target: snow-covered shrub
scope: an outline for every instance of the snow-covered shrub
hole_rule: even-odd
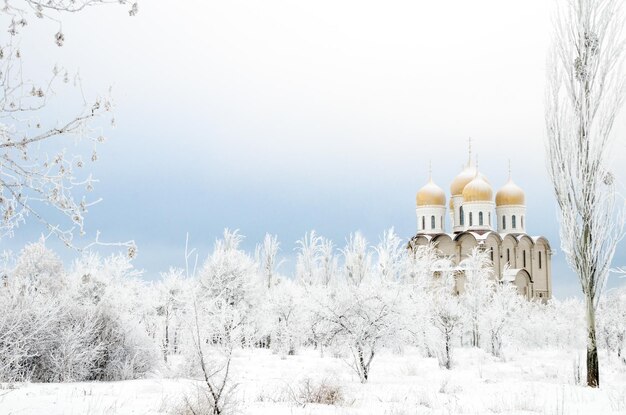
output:
[[[25,367],[29,367],[31,371],[30,380],[44,382],[71,382],[91,379],[96,370],[97,363],[105,349],[97,336],[101,329],[100,322],[92,309],[71,305],[64,307],[59,304],[54,305],[46,310],[54,316],[45,334],[39,342],[32,344],[34,355],[32,360],[23,362]]]
[[[626,287],[612,290],[605,295],[601,300],[598,313],[598,329],[600,340],[600,345],[604,345],[609,353],[614,353],[621,362],[626,364],[626,354],[624,350],[626,347]]]
[[[0,346],[0,379],[4,381],[27,380],[42,382],[91,380],[96,379],[116,380],[140,377],[157,368],[159,361],[155,344],[147,334],[141,318],[141,284],[134,277],[138,276],[125,256],[113,256],[103,261],[95,255],[87,255],[77,261],[70,272],[65,272],[54,254],[41,242],[26,247],[15,261],[16,266],[5,268],[7,277],[0,288]]]
[[[132,379],[141,377],[159,368],[160,362],[158,347],[146,330],[145,292],[148,286],[138,279],[140,273],[135,270],[127,257],[122,255],[115,255],[102,260],[96,255],[90,254],[76,261],[71,274],[72,282],[76,288],[78,302],[89,309],[93,307],[98,329],[94,343],[101,345],[102,351],[96,361],[96,366],[90,379],[103,380],[111,380]]]
[[[34,362],[40,358],[37,348],[49,347],[50,337],[50,327],[55,323],[57,305],[54,301],[25,297],[14,297],[8,294],[8,290],[4,289],[0,298],[0,381],[7,382],[30,380],[33,370]]]
[[[161,359],[156,345],[139,324],[122,320],[114,310],[100,309],[96,317],[99,329],[94,342],[100,345],[101,351],[96,358],[96,366],[92,372],[90,380],[114,380],[133,379],[145,376],[159,367]]]
[[[214,398],[211,391],[201,386],[197,386],[193,393],[188,393],[178,402],[173,405],[168,412],[171,415],[228,415],[238,413],[238,403],[234,398],[233,394],[229,392],[229,400],[225,402],[223,406],[216,406]]]
[[[302,406],[309,404],[334,405],[336,406],[344,403],[345,399],[343,388],[335,382],[329,379],[322,379],[317,381],[310,378],[304,378],[299,384],[296,391],[293,394],[293,400],[298,404]]]
[[[517,336],[516,343],[524,347],[536,347],[541,348],[550,347],[578,349],[585,346],[586,334],[584,320],[585,316],[582,302],[577,299],[559,300],[553,299],[546,303],[535,301],[525,301],[520,304],[522,308],[519,313],[525,317],[518,319],[519,329]]]

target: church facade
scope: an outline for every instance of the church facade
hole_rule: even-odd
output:
[[[470,158],[466,166],[454,179],[450,187],[450,200],[447,208],[445,192],[431,180],[416,193],[417,234],[411,239],[410,245],[414,247],[422,245],[433,244],[442,256],[450,259],[456,270],[456,289],[460,294],[464,288],[464,275],[459,265],[471,252],[477,246],[486,251],[493,263],[496,278],[515,284],[520,294],[529,299],[537,299],[544,302],[552,297],[551,268],[551,258],[552,252],[548,240],[541,236],[531,236],[526,233],[527,220],[526,215],[526,200],[524,191],[512,181],[510,170],[508,180],[497,192],[494,200],[492,187],[487,179],[472,163]],[[450,214],[451,232],[446,230],[446,213]]]

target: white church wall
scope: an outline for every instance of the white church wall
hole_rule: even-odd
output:
[[[497,223],[497,228],[499,233],[525,233],[526,219],[526,208],[522,205],[509,205],[505,206],[500,206],[496,207]],[[515,217],[515,226],[513,226],[513,217]]]
[[[443,233],[445,230],[445,207],[439,206],[421,206],[416,209],[418,232],[421,233]],[[434,223],[432,222],[434,217]]]
[[[542,294],[542,298],[551,296],[551,288],[548,281],[548,253],[549,249],[547,245],[544,241],[540,240],[535,245],[533,255],[534,259],[533,264],[533,276],[535,291]],[[539,262],[539,257],[541,254],[541,268]]]
[[[510,235],[506,235],[503,239],[501,246],[502,266],[503,268],[508,262],[509,268],[517,268],[516,253],[517,242],[515,238]]]
[[[466,225],[461,223],[461,206],[463,202],[463,196],[452,196],[453,212],[452,227],[452,231],[456,233],[457,232],[461,232],[465,230]]]
[[[493,202],[467,202],[463,204],[463,208],[465,216],[466,229],[471,230],[491,230],[492,228],[490,224],[492,224],[494,219],[493,216]]]

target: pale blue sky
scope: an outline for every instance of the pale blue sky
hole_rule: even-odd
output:
[[[140,249],[136,263],[151,278],[171,265],[182,266],[186,232],[204,257],[224,227],[240,228],[250,249],[268,232],[278,234],[286,257],[292,258],[295,241],[311,228],[343,245],[348,234],[359,229],[375,244],[385,228],[393,227],[406,239],[416,232],[414,196],[427,179],[429,159],[433,164],[433,179],[445,190],[467,158],[467,137],[472,136],[482,170],[496,189],[506,182],[509,157],[515,181],[527,192],[529,234],[547,236],[557,252],[553,265],[555,295],[560,298],[578,293],[578,283],[566,266],[559,247],[555,205],[545,167],[543,107],[545,64],[550,35],[550,1],[540,0],[512,3],[493,0],[433,2],[419,1],[370,2],[366,1],[233,1],[225,2],[152,0],[141,2],[139,15],[130,19],[123,7],[98,8],[65,20],[66,45],[59,50],[52,41],[57,28],[53,23],[35,27],[23,45],[36,69],[55,62],[80,71],[88,95],[113,86],[118,128],[112,130],[93,170],[101,181],[95,192],[105,200],[91,210],[86,223],[91,237],[98,228],[107,240],[135,239]],[[615,152],[616,174],[622,182],[626,176],[623,116],[615,127],[621,138]],[[15,239],[1,242],[12,249],[38,237],[40,229],[27,225]],[[616,264],[626,264],[625,244],[620,245]]]

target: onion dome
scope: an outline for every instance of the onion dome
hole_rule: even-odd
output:
[[[445,198],[445,192],[430,179],[428,183],[424,186],[417,192],[416,201],[417,206],[445,206],[446,201]]]
[[[450,191],[452,196],[458,196],[462,194],[465,186],[475,178],[477,171],[475,167],[468,164],[468,166],[460,173],[455,177],[450,187]]]
[[[493,198],[493,191],[490,184],[485,180],[484,176],[477,173],[473,179],[464,187],[462,193],[464,202],[491,202]]]
[[[525,205],[525,195],[522,189],[513,182],[510,177],[508,181],[496,194],[496,206],[513,205]]]

